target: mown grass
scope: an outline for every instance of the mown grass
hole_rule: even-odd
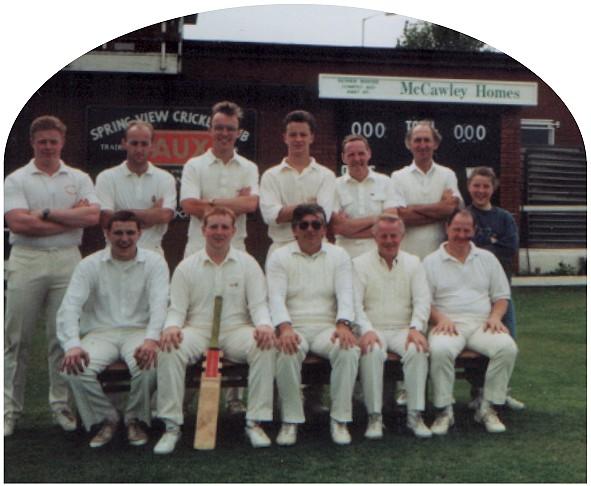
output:
[[[211,483],[240,482],[248,483],[285,482],[472,482],[586,482],[586,289],[561,289],[517,289],[515,295],[518,317],[518,340],[520,354],[512,382],[513,395],[527,403],[527,409],[522,412],[502,411],[502,417],[508,428],[506,434],[490,435],[472,421],[472,413],[466,408],[469,392],[465,382],[456,383],[456,425],[446,437],[420,441],[405,431],[401,415],[386,416],[387,431],[384,440],[372,442],[363,439],[365,417],[362,408],[356,409],[356,424],[352,427],[353,443],[350,447],[337,447],[330,442],[327,417],[317,417],[301,429],[296,447],[255,450],[246,443],[240,418],[224,416],[221,422],[216,451],[198,452],[192,449],[193,416],[188,417],[182,441],[171,456],[156,457],[151,450],[161,432],[155,429],[147,446],[136,448],[127,445],[122,433],[102,450],[91,450],[88,446],[89,435],[81,431],[67,435],[52,424],[46,403],[47,385],[43,331],[39,330],[32,362],[36,372],[30,373],[26,401],[26,412],[14,436],[5,440],[4,481],[9,482],[188,482]],[[276,435],[278,424],[267,427],[271,435]]]

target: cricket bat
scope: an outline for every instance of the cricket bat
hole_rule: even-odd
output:
[[[218,338],[219,336],[222,306],[222,296],[216,296],[215,299],[212,332],[209,347],[206,354],[206,358],[204,362],[200,385],[194,442],[194,448],[200,450],[211,450],[215,448],[221,386],[221,364],[222,352],[219,348]]]

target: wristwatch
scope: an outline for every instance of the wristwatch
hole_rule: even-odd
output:
[[[338,324],[342,324],[352,330],[353,326],[352,322],[346,319],[340,319],[336,321],[337,326]]]
[[[47,220],[49,216],[50,212],[50,209],[48,208],[46,208],[42,210],[41,215],[41,219],[43,220]]]

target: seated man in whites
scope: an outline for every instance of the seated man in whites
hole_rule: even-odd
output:
[[[441,244],[439,249],[426,257],[423,263],[426,271],[432,297],[431,318],[433,324],[429,336],[429,343],[431,355],[430,374],[433,390],[433,402],[438,411],[431,432],[443,436],[454,422],[453,409],[453,389],[455,377],[455,359],[465,347],[487,356],[490,360],[486,372],[482,400],[475,414],[475,420],[483,424],[488,432],[503,432],[506,428],[499,418],[494,407],[506,403],[508,385],[517,355],[517,346],[501,320],[505,313],[510,295],[509,285],[501,264],[493,254],[486,250],[477,248],[472,242],[475,229],[473,214],[468,210],[458,210],[451,215],[446,226],[448,241]]]
[[[326,216],[322,207],[316,204],[300,204],[293,210],[292,230],[296,240],[274,251],[267,261],[267,276],[271,316],[278,335],[279,347],[276,368],[277,386],[281,403],[282,426],[276,444],[285,446],[295,444],[297,437],[297,425],[305,422],[301,391],[301,367],[308,351],[330,360],[332,368],[330,380],[331,405],[330,410],[332,440],[338,444],[348,444],[352,441],[346,424],[352,421],[352,394],[357,375],[360,352],[356,338],[351,329],[354,312],[352,297],[352,262],[344,249],[322,241],[326,231]]]
[[[150,399],[156,384],[155,365],[160,334],[165,319],[168,299],[169,273],[167,263],[159,253],[136,247],[141,234],[140,221],[131,211],[119,211],[112,215],[106,225],[105,235],[109,246],[83,259],[76,267],[57,316],[57,336],[65,352],[62,369],[70,384],[82,420],[87,431],[95,424],[101,424],[101,428],[90,442],[90,448],[102,447],[112,439],[119,423],[119,414],[103,391],[97,377],[107,366],[120,359],[125,361],[131,373],[131,387],[125,413],[128,440],[131,445],[144,445],[148,439],[139,422],[149,424],[151,420]]]
[[[246,415],[246,434],[253,447],[269,447],[271,442],[259,423],[272,420],[274,367],[276,354],[275,337],[268,311],[265,279],[261,268],[252,256],[230,246],[236,231],[236,217],[232,210],[222,207],[216,207],[204,215],[202,229],[205,240],[205,247],[183,260],[175,270],[171,284],[170,306],[161,338],[162,349],[158,358],[157,416],[165,422],[166,430],[154,449],[155,454],[167,454],[173,451],[181,435],[180,427],[183,423],[183,403],[186,367],[200,359],[208,347],[211,336],[215,296],[222,296],[223,300],[219,341],[220,348],[228,359],[249,365],[248,405]]]
[[[377,247],[354,259],[354,286],[357,321],[362,335],[359,344],[361,349],[360,374],[369,421],[365,437],[372,439],[382,438],[383,373],[387,350],[400,355],[403,366],[405,388],[407,395],[407,426],[419,438],[431,437],[431,432],[423,422],[422,413],[425,408],[425,391],[428,369],[428,343],[425,335],[430,309],[430,293],[424,270],[418,257],[400,250],[405,230],[403,221],[397,215],[381,214],[372,230]],[[375,361],[370,351],[374,346],[380,350],[382,361]]]

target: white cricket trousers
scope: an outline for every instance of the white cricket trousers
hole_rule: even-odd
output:
[[[331,400],[330,417],[340,422],[352,422],[352,395],[357,376],[360,350],[357,346],[347,349],[340,348],[338,341],[333,343],[331,339],[335,330],[335,325],[307,325],[294,328],[301,340],[296,354],[287,354],[279,351],[277,355],[276,376],[277,386],[281,404],[282,422],[296,424],[305,422],[302,397],[300,389],[302,363],[309,351],[319,356],[329,360],[332,368],[330,378],[330,394]]]
[[[263,350],[257,347],[254,337],[255,327],[247,325],[220,333],[219,344],[225,358],[238,363],[245,363],[249,365],[247,409],[246,419],[254,421],[271,421],[273,417],[273,382],[275,369],[276,349]],[[182,327],[183,338],[178,349],[169,352],[161,350],[158,357],[157,416],[163,420],[180,426],[183,422],[183,402],[185,390],[186,365],[198,362],[209,345],[211,330],[192,327]]]
[[[453,392],[455,377],[455,359],[465,347],[490,358],[486,372],[483,393],[483,399],[499,405],[505,404],[508,385],[514,366],[518,351],[515,342],[508,333],[499,333],[493,334],[489,331],[484,332],[484,323],[482,319],[464,318],[453,320],[460,335],[429,334],[430,355],[430,377],[432,385],[434,407],[443,408],[454,403]]]
[[[150,425],[151,419],[150,399],[156,385],[156,369],[142,370],[138,367],[134,355],[135,349],[143,344],[145,337],[145,330],[127,327],[92,331],[84,336],[81,341],[81,347],[89,353],[90,361],[83,373],[76,375],[61,374],[68,379],[72,390],[80,416],[86,430],[90,430],[93,425],[108,421],[115,423],[119,421],[119,415],[116,409],[104,392],[96,376],[114,362],[121,359],[125,361],[131,374],[130,390],[125,410],[124,420],[126,424],[133,420],[138,420]]]
[[[60,376],[59,369],[64,354],[56,335],[56,315],[68,286],[72,272],[81,258],[77,247],[46,250],[28,248],[14,245],[6,268],[7,280],[4,345],[4,415],[17,418],[23,413],[26,376],[32,335],[37,331],[38,322],[45,321],[48,346],[49,396],[49,406],[54,413],[68,408],[69,392],[66,381]]]
[[[397,330],[385,330],[375,331],[384,347],[400,356],[403,369],[405,389],[407,393],[407,410],[425,411],[425,395],[428,370],[428,354],[418,350],[414,344],[409,345],[406,350],[405,347],[409,329],[405,328]],[[368,414],[380,414],[383,406],[383,384],[384,362],[388,356],[382,347],[376,354],[377,347],[373,351],[362,356],[360,362],[360,377],[363,391],[364,399]],[[375,352],[376,356],[372,356]]]

